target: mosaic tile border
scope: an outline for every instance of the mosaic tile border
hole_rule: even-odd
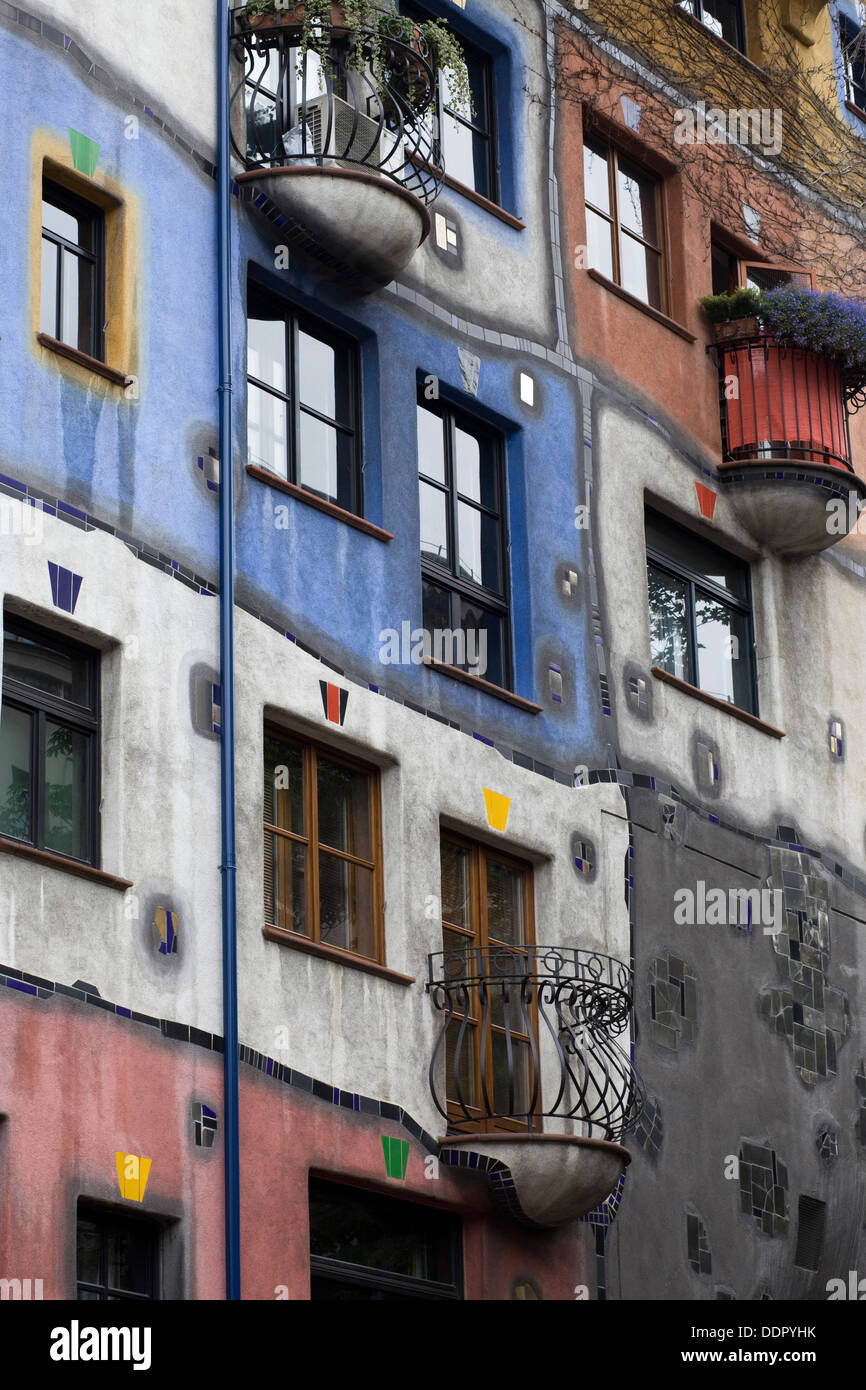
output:
[[[297,1070],[247,1045],[238,1043],[238,1058],[240,1062],[275,1080],[341,1109],[389,1120],[399,1125],[425,1149],[447,1167],[465,1169],[486,1177],[495,1207],[511,1218],[537,1230],[537,1224],[525,1217],[519,1202],[511,1170],[500,1161],[462,1147],[452,1149],[446,1141],[441,1144],[401,1106],[342,1089]],[[199,1047],[220,1055],[225,1051],[223,1037],[177,1021],[158,1018],[103,999],[88,982],[78,981],[72,987],[0,963],[0,986],[42,1000],[60,996],[91,1005],[120,1018],[154,1028],[167,1039]]]

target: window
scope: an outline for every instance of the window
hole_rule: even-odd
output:
[[[275,728],[266,727],[264,749],[264,801],[265,916],[268,925],[283,932],[383,962],[383,942],[379,781],[377,771],[323,748],[296,739]]]
[[[698,19],[715,34],[745,54],[746,50],[744,19],[741,0],[678,0],[681,6]]]
[[[422,402],[417,407],[423,610],[423,621],[433,655],[505,689],[510,685],[504,496],[501,436],[442,402]]]
[[[449,178],[493,202],[499,199],[493,65],[489,55],[458,34],[466,62],[473,109],[471,115],[455,111],[447,77],[444,72],[439,73],[435,111],[444,168]],[[400,3],[400,12],[419,22],[429,20],[432,15],[409,3]]]
[[[78,1210],[77,1231],[77,1299],[104,1301],[127,1300],[152,1300],[158,1298],[158,1250],[159,1228],[153,1221],[141,1216],[81,1203]]]
[[[651,654],[652,664],[704,691],[747,712],[757,714],[754,672],[752,618],[748,567],[744,562],[680,527],[662,515],[649,510],[646,514],[646,528]]]
[[[285,156],[317,152],[315,117],[316,102],[327,89],[321,61],[314,49],[302,54],[298,47],[287,48],[282,54],[277,47],[263,47],[246,51],[245,60],[249,65],[245,82],[247,157],[279,166],[285,162]],[[345,77],[334,72],[329,77],[337,95],[345,96]]]
[[[311,1300],[341,1301],[462,1299],[461,1225],[458,1217],[439,1209],[313,1178],[309,1180],[311,1275]]]
[[[731,293],[739,287],[739,260],[736,254],[730,251],[722,244],[712,240],[711,244],[712,294],[724,294]]]
[[[44,180],[42,203],[42,249],[40,331],[99,360],[104,359],[104,216],[101,210],[48,180]]]
[[[97,863],[98,747],[98,658],[87,648],[7,616],[3,649],[2,717],[0,721],[0,834],[91,865]]]
[[[446,1037],[446,1093],[449,1113],[465,1129],[465,1112],[475,1119],[479,1130],[525,1129],[530,1108],[531,1036],[518,1001],[510,994],[507,1019],[503,991],[495,986],[496,957],[484,957],[478,974],[489,976],[485,1002],[480,999],[478,987],[469,988],[465,1008],[450,1020]],[[500,956],[520,955],[522,947],[534,944],[531,866],[507,855],[445,833],[440,840],[443,950],[467,955],[467,974],[476,975],[472,952],[493,950]],[[487,1029],[480,1027],[483,1011],[488,1023]],[[532,1035],[536,1033],[536,1017],[532,1012]],[[501,1118],[490,1118],[483,1112],[492,1111]]]
[[[866,44],[864,44],[864,32],[856,22],[844,15],[840,15],[839,20],[846,89],[846,97],[849,102],[860,109],[866,111]]]
[[[353,513],[361,514],[358,349],[354,341],[251,284],[248,302],[248,462]]]
[[[628,292],[654,308],[664,311],[665,301],[661,184],[657,177],[641,169],[611,146],[606,146],[591,139],[584,139],[584,182],[588,265]]]
[[[812,281],[811,272],[794,271],[786,267],[766,263],[744,262],[742,268],[746,286],[759,291],[774,289],[782,285],[794,284],[811,289]]]

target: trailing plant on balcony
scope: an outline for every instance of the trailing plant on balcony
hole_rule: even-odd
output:
[[[866,303],[834,292],[821,292],[793,284],[787,284],[767,291],[740,289],[730,294],[706,296],[699,301],[713,324],[729,324],[753,317],[763,329],[802,348],[833,358],[846,370],[856,373],[866,372]]]
[[[299,62],[307,52],[315,53],[323,64],[327,66],[333,35],[348,42],[351,51],[349,66],[360,69],[370,61],[381,91],[391,64],[391,44],[400,43],[428,60],[435,73],[441,70],[447,77],[450,106],[469,118],[474,112],[466,61],[461,44],[443,19],[432,19],[418,23],[397,11],[393,0],[300,0],[296,5],[283,0],[251,0],[236,13],[239,24],[245,28],[258,27],[271,19],[281,27],[297,27]]]

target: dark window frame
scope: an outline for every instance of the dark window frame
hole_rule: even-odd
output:
[[[454,1279],[448,1283],[399,1273],[316,1254],[310,1251],[310,1281],[319,1278],[369,1289],[385,1299],[391,1294],[440,1301],[463,1300],[463,1258],[462,1223],[459,1214],[428,1203],[398,1198],[352,1183],[334,1179],[333,1175],[310,1172],[308,1180],[308,1204],[316,1188],[327,1198],[329,1189],[339,1188],[376,1199],[385,1200],[401,1207],[436,1211],[437,1216],[446,1218],[449,1228],[446,1237]],[[310,1240],[312,1245],[313,1234],[311,1218]]]
[[[455,113],[445,103],[444,83],[441,72],[436,72],[436,89],[434,104],[440,156],[447,179],[449,175],[444,152],[444,118],[446,114],[458,124],[478,135],[485,142],[487,187],[480,190],[473,185],[465,185],[451,176],[450,183],[458,188],[468,187],[470,191],[496,205],[500,206],[501,186],[500,136],[495,74],[495,60],[493,54],[458,30],[454,34],[460,43],[468,63],[477,62],[482,69],[481,82],[486,110],[486,127],[479,123],[479,112],[466,116]],[[438,17],[415,3],[399,3],[400,13],[419,22]]]
[[[736,16],[736,39],[733,43],[722,34],[718,34],[714,28],[704,19],[704,0],[678,0],[678,4],[707,29],[718,39],[734,48],[744,56],[747,56],[745,14],[742,0],[735,0]]]
[[[76,863],[99,867],[100,853],[99,793],[100,789],[100,653],[95,649],[7,613],[4,617],[4,638],[12,631],[35,643],[74,657],[86,663],[89,700],[87,707],[65,701],[7,676],[0,669],[0,700],[3,705],[18,709],[31,717],[31,777],[30,838],[16,841]],[[85,772],[86,782],[84,794],[86,812],[84,821],[87,855],[80,859],[45,845],[45,799],[43,787],[46,750],[45,724],[47,719],[54,719],[88,737],[88,752]]]
[[[126,1301],[135,1302],[160,1301],[160,1241],[162,1228],[153,1218],[143,1214],[80,1200],[76,1212],[76,1244],[79,1222],[83,1219],[94,1222],[99,1229],[100,1245],[100,1278],[96,1284],[79,1278],[76,1249],[76,1300],[80,1300],[81,1290],[98,1293],[98,1299],[86,1301]],[[148,1228],[149,1246],[146,1256],[147,1264],[146,1281],[151,1291],[144,1293],[117,1289],[107,1283],[107,1237],[109,1228],[130,1225]]]
[[[625,293],[663,314],[669,314],[670,290],[668,279],[670,258],[667,241],[667,225],[664,177],[600,132],[594,130],[584,133],[584,147],[606,160],[608,175],[608,195],[611,212],[607,212],[590,201],[584,185],[584,206],[608,223],[612,230],[613,282]],[[655,194],[655,209],[659,240],[657,245],[630,229],[624,229],[621,221],[618,177],[620,160],[633,167],[639,175],[653,183]],[[659,261],[660,304],[656,305],[631,291],[623,284],[622,267],[622,239],[626,236],[657,256]]]
[[[443,950],[451,949],[445,944],[445,929],[464,939],[470,948],[510,951],[520,955],[521,947],[508,945],[489,935],[489,894],[487,890],[487,863],[491,858],[522,874],[522,889],[525,935],[524,947],[536,946],[535,919],[534,870],[532,864],[509,853],[444,828],[440,828],[440,867],[442,862],[441,845],[447,842],[467,852],[469,857],[467,918],[468,926],[464,927],[446,920],[442,915]],[[476,1111],[470,1127],[460,1105],[446,1098],[446,1110],[454,1124],[453,1133],[476,1133],[528,1132],[528,1123],[507,1117],[490,1118],[480,1108],[466,1105],[470,1115]],[[480,1011],[477,987],[472,987],[470,1004],[471,1014],[454,1013],[454,1020],[461,1022],[466,1018],[468,1031],[480,1037]],[[494,1035],[505,1037],[505,1029],[491,1022],[486,1042],[485,1066],[488,1077],[493,1075],[492,1039]],[[534,1039],[512,1032],[511,1037],[530,1046],[539,1044],[537,999],[533,997],[531,1012],[534,1028]],[[474,1051],[476,1096],[481,1096],[481,1050],[477,1047]],[[541,1096],[539,1092],[535,1124],[535,1133],[541,1130]],[[440,902],[445,901],[440,888]]]
[[[850,16],[840,12],[839,17],[839,37],[842,59],[846,98],[858,110],[866,112],[866,43],[861,45],[861,50],[855,59],[850,51],[852,45],[860,34],[861,30]],[[859,67],[861,81],[856,78],[854,70]]]
[[[106,238],[105,217],[103,208],[43,175],[40,211],[42,216],[42,202],[46,202],[62,211],[81,219],[86,217],[93,226],[94,251],[90,252],[41,224],[41,242],[48,240],[58,248],[55,319],[51,336],[62,343],[62,310],[63,252],[66,251],[93,265],[94,284],[90,305],[90,349],[88,355],[101,362],[105,361]],[[67,345],[83,352],[77,341]],[[44,309],[41,305],[40,318]],[[80,339],[80,318],[78,336]]]
[[[257,298],[267,301],[281,310],[286,332],[286,392],[281,391],[251,374],[247,362],[246,377],[248,400],[250,384],[284,403],[287,418],[286,475],[274,473],[275,480],[287,482],[317,498],[363,519],[363,478],[364,468],[361,345],[356,338],[304,309],[252,277],[248,284],[246,322],[256,315],[251,311]],[[344,350],[348,362],[347,375],[349,390],[349,425],[322,414],[314,408],[301,403],[299,395],[299,331],[308,331],[311,336],[327,343],[337,351]],[[349,505],[299,481],[301,418],[303,413],[352,439],[351,496]],[[265,472],[272,472],[262,463],[256,460],[254,465]],[[247,437],[247,463],[252,462]]]
[[[323,743],[306,738],[268,719],[264,726],[264,738],[271,737],[300,750],[302,759],[303,798],[305,835],[274,825],[263,818],[262,823],[265,846],[270,835],[305,846],[307,854],[305,880],[305,917],[310,928],[309,935],[277,923],[266,922],[266,927],[288,941],[297,940],[323,946],[330,951],[340,952],[353,960],[373,961],[385,966],[384,876],[381,792],[381,776],[379,768]],[[352,949],[321,941],[320,930],[319,855],[323,851],[345,862],[355,863],[372,872],[374,955],[368,956]],[[320,754],[329,761],[366,775],[369,781],[370,827],[373,860],[366,860],[361,856],[338,850],[320,841],[318,835],[318,804],[317,761]]]
[[[421,578],[448,592],[450,599],[450,625],[452,631],[461,628],[459,604],[461,598],[495,612],[502,620],[503,644],[503,688],[512,692],[514,682],[507,490],[507,440],[504,433],[442,396],[432,403],[425,398],[423,388],[419,383],[417,404],[443,421],[445,478],[444,483],[421,471],[419,455],[418,464],[419,498],[421,481],[446,495],[446,534],[451,567],[439,565],[421,555]],[[494,517],[497,523],[502,585],[502,592],[498,593],[459,575],[459,505],[461,501],[483,514]],[[496,473],[497,510],[459,493],[456,485],[455,468],[455,431],[458,425],[471,435],[484,437],[492,444]]]
[[[699,690],[703,689],[699,683],[696,602],[697,590],[741,614],[745,620],[750,708],[730,703],[732,707],[759,718],[756,663],[754,657],[755,628],[750,566],[746,561],[676,522],[647,506],[645,513],[647,521],[659,517],[665,525],[676,529],[688,536],[691,543],[706,546],[708,550],[721,551],[741,568],[745,581],[745,598],[720,585],[716,584],[682,561],[646,541],[646,563],[687,584],[688,647],[687,652],[687,683]]]

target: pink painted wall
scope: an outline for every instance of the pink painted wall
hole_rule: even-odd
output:
[[[219,1300],[224,1292],[222,1128],[213,1151],[197,1148],[193,1141],[192,1101],[203,1100],[223,1119],[221,1057],[163,1037],[153,1029],[59,997],[38,1001],[5,989],[0,996],[0,1169],[0,1277],[42,1279],[45,1299],[73,1298],[75,1277],[75,1213],[79,1195],[160,1216],[173,1223],[166,1242],[166,1296]],[[308,1172],[444,1206],[461,1214],[464,1225],[464,1286],[466,1299],[509,1300],[514,1282],[530,1279],[544,1299],[573,1299],[575,1284],[586,1284],[594,1293],[593,1231],[583,1224],[552,1232],[528,1231],[492,1211],[483,1179],[441,1168],[435,1180],[425,1178],[424,1149],[412,1139],[405,1182],[386,1178],[380,1135],[409,1136],[396,1123],[346,1111],[272,1080],[242,1064],[240,1097],[242,1278],[244,1298],[272,1300],[282,1285],[293,1300],[309,1298]],[[143,1204],[121,1200],[115,1165],[115,1150],[147,1156],[152,1162]]]

